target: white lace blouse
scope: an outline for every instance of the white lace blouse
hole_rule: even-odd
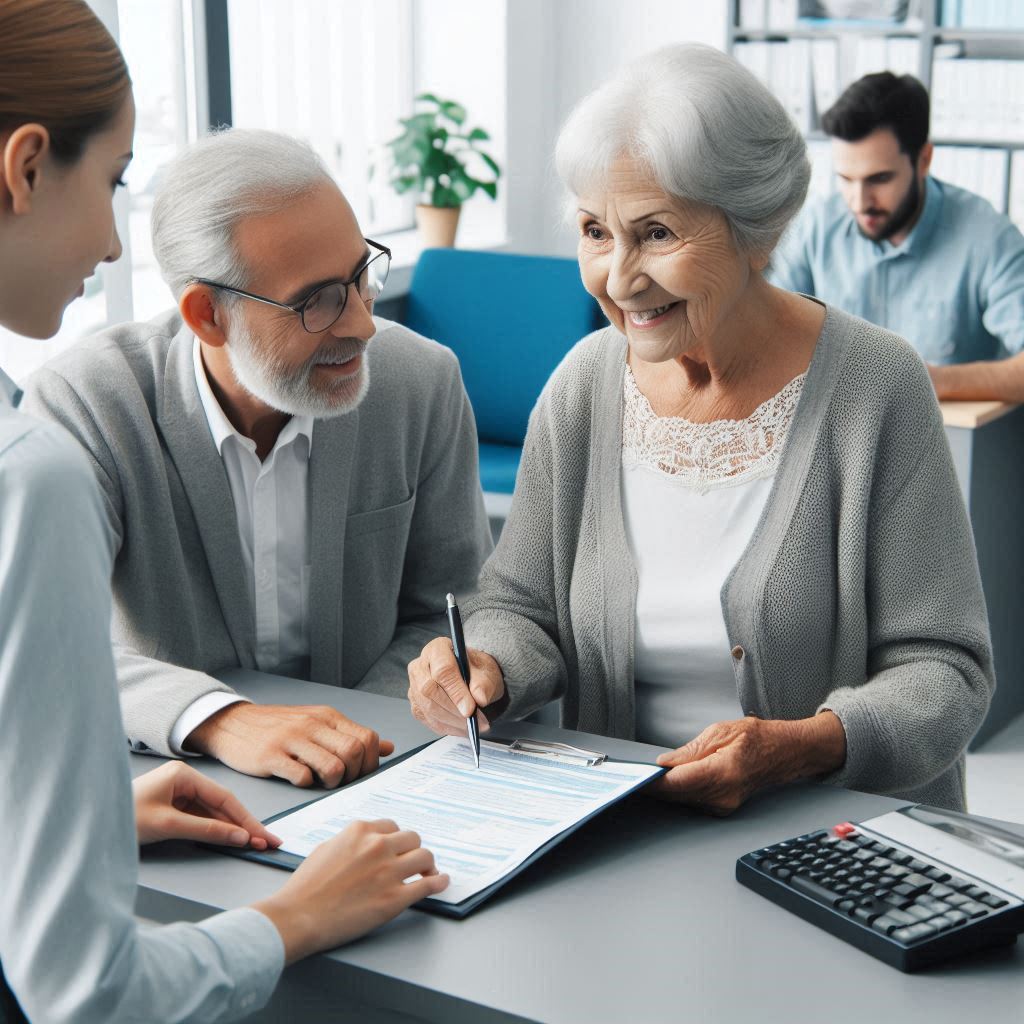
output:
[[[622,454],[623,512],[627,535],[638,576],[635,641],[636,737],[642,741],[672,747],[684,744],[712,722],[741,716],[720,597],[724,581],[749,542],[769,494],[786,435],[802,391],[805,375],[796,377],[745,419],[694,423],[679,417],[657,417],[627,368],[625,375]]]

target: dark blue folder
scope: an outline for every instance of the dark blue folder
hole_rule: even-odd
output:
[[[640,781],[634,786],[567,828],[541,845],[525,860],[495,882],[457,904],[449,903],[431,896],[415,904],[416,908],[443,916],[459,919],[464,918],[488,899],[508,882],[534,863],[593,818],[651,781],[664,774],[665,769],[659,768],[654,775]],[[293,871],[303,862],[304,856],[278,851],[262,851],[201,844],[211,850]],[[377,774],[387,771],[430,746],[435,741],[431,741],[394,758],[370,775],[350,784],[355,787]],[[332,791],[267,818],[263,823],[269,827],[276,821],[329,796],[334,795]],[[607,763],[645,763],[606,757]]]

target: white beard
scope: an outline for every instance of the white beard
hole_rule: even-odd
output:
[[[315,418],[331,418],[350,412],[363,400],[369,388],[369,367],[365,355],[367,344],[353,339],[338,339],[334,345],[326,345],[303,364],[286,372],[272,354],[262,350],[243,319],[239,317],[232,323],[226,348],[230,366],[238,383],[248,392],[275,410],[294,416],[309,416]],[[362,352],[363,358],[359,369],[353,376],[333,382],[333,386],[315,386],[310,380],[318,361],[340,361],[351,357]]]

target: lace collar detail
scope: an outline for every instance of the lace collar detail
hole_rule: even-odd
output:
[[[791,380],[783,389],[760,405],[745,420],[718,420],[706,423],[695,423],[680,417],[658,417],[638,387],[631,371],[627,365],[624,382],[622,465],[629,469],[641,467],[672,478],[683,486],[701,491],[736,485],[774,474],[780,460],[786,435],[796,410],[806,377],[806,372]]]

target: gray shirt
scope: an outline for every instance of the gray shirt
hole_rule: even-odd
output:
[[[745,714],[795,720],[829,708],[842,720],[847,740],[846,764],[829,779],[838,785],[956,808],[964,807],[964,748],[982,721],[995,685],[988,626],[971,530],[956,479],[936,399],[924,366],[905,340],[829,306],[769,498],[749,543],[724,584],[721,596],[738,698]],[[637,579],[623,524],[620,478],[625,338],[610,327],[581,341],[556,371],[533,411],[510,514],[496,550],[481,572],[480,594],[467,605],[466,642],[495,656],[505,673],[510,716],[522,717],[561,695],[563,726],[630,739],[634,732],[634,634]]]
[[[133,916],[138,868],[132,796],[109,637],[111,548],[99,488],[83,454],[62,429],[14,412],[0,393],[0,749],[4,763],[0,788],[0,960],[7,982],[29,1019],[49,1024],[229,1020],[253,1012],[268,1000],[283,966],[284,948],[273,923],[248,907],[218,915],[198,925],[178,924],[141,931]]]

